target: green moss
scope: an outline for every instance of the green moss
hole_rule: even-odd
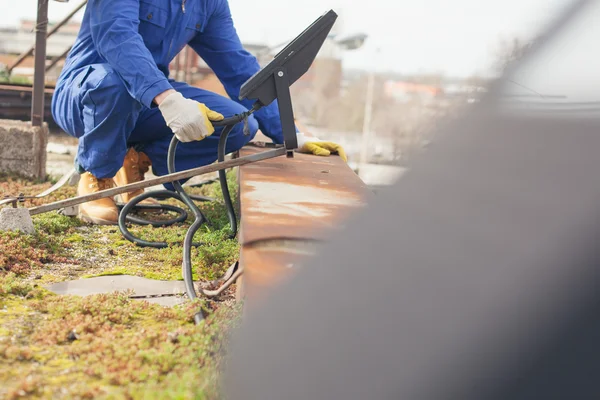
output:
[[[68,231],[72,228],[81,226],[84,224],[77,218],[64,216],[55,212],[54,212],[33,216],[33,220],[35,228],[48,234],[55,235],[64,233]]]
[[[65,263],[69,261],[66,255],[66,249],[63,242],[59,239],[47,234],[40,232],[33,235],[25,235],[20,233],[6,232],[0,232],[0,247],[2,251],[0,254],[0,273],[13,273],[21,275],[27,274],[34,269],[42,269],[47,265],[53,263]]]
[[[109,275],[131,275],[160,280],[182,280],[181,266],[183,258],[182,242],[193,220],[191,215],[185,223],[163,228],[158,228],[128,224],[128,228],[134,236],[152,242],[165,242],[169,244],[169,248],[157,249],[138,246],[124,239],[117,227],[90,227],[80,238],[79,233],[71,239],[67,238],[73,248],[71,253],[81,260],[94,260],[90,272],[85,274],[86,277]],[[204,244],[192,250],[192,262],[194,269],[194,280],[214,280],[220,277],[239,257],[239,245],[236,238],[230,239],[231,233],[225,207],[222,201],[202,202],[198,204],[210,223],[202,226],[195,236],[195,242]],[[185,189],[190,193],[218,198],[222,192],[217,182],[206,186]],[[237,187],[234,173],[228,175],[233,198],[236,198]],[[173,199],[166,203],[182,207],[186,207]],[[157,218],[157,215],[146,215],[150,218]]]
[[[155,228],[148,226],[129,225],[129,229],[136,236],[152,241],[165,241],[171,246],[165,249],[142,248],[124,239],[117,227],[90,226],[81,223],[77,218],[67,217],[54,212],[33,217],[37,233],[30,237],[24,235],[0,236],[0,244],[7,249],[0,257],[0,269],[35,278],[40,282],[48,283],[85,276],[86,277],[121,274],[127,274],[161,280],[178,280],[182,278],[181,268],[183,249],[181,244],[192,221],[192,215],[185,223],[165,228]],[[198,202],[199,206],[210,221],[196,234],[195,241],[205,244],[192,252],[195,280],[213,280],[221,276],[238,257],[239,247],[236,239],[228,239],[231,233],[219,183],[185,189],[191,193],[216,198],[217,202]],[[0,195],[23,193],[27,194],[38,193],[49,186],[49,182],[36,182],[17,177],[4,175],[0,180]],[[66,186],[42,202],[58,200],[74,194],[74,188]],[[230,171],[228,178],[232,198],[237,199],[236,174]],[[27,202],[23,206],[41,204],[42,200]],[[168,200],[169,204],[186,207],[175,200]],[[157,214],[150,217],[157,218]]]
[[[0,316],[0,324],[6,332],[0,339],[0,361],[8,367],[0,369],[0,397],[15,398],[20,390],[35,398],[58,396],[71,398],[90,395],[110,398],[183,398],[218,398],[218,373],[230,329],[237,321],[240,309],[222,306],[215,312],[211,312],[205,323],[200,327],[193,325],[193,316],[201,303],[195,302],[173,309],[164,308],[144,302],[129,300],[126,294],[110,294],[85,297],[50,296],[41,300],[13,300]],[[209,304],[204,304],[205,311],[214,307]],[[16,343],[7,337],[20,337]],[[25,306],[30,312],[23,312]]]
[[[167,249],[142,248],[124,239],[116,226],[87,226],[74,218],[52,213],[34,217],[36,235],[0,234],[0,267],[4,268],[0,275],[0,370],[0,398],[54,398],[167,399],[220,399],[218,379],[229,332],[239,317],[239,309],[222,302],[190,302],[173,309],[132,300],[125,293],[85,297],[56,296],[41,289],[42,284],[89,276],[125,274],[163,280],[181,280],[182,242],[191,221],[165,228],[131,225],[130,230],[135,235],[150,240],[165,241],[171,244]],[[201,228],[194,239],[204,245],[192,250],[195,280],[215,280],[239,257],[238,240],[229,238],[230,228],[222,201],[198,204],[211,222]],[[49,182],[34,182],[14,177],[0,178],[0,194],[38,193],[49,186]],[[189,192],[221,199],[221,187],[216,183],[199,188],[188,188]],[[29,206],[74,195],[74,188],[65,187],[49,199],[23,204]],[[209,317],[200,328],[193,324],[193,316],[201,306]],[[229,174],[233,195],[236,199],[235,175]],[[169,204],[182,205],[170,199]]]
[[[21,194],[28,195],[36,195],[50,188],[53,183],[47,180],[45,181],[33,180],[13,174],[0,174],[0,199],[9,196],[17,196]],[[76,195],[76,187],[66,185],[48,196],[41,199],[33,199],[27,200],[19,205],[27,208],[40,205],[51,202],[67,199]]]
[[[76,233],[69,236],[65,237],[65,242],[70,243],[81,243],[85,241],[86,240],[84,236],[78,233]]]
[[[0,71],[0,83],[26,84],[32,84],[31,80],[27,77],[18,75],[9,75],[7,71],[8,70],[3,69],[1,70]]]
[[[0,275],[0,297],[13,296],[18,296],[25,297],[34,290],[34,287],[28,283],[18,279],[17,275],[13,273],[9,273],[5,275]]]

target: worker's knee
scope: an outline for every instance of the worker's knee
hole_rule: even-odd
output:
[[[250,135],[251,136],[249,140],[253,139],[258,131],[259,130],[259,126],[258,122],[254,116],[250,116],[248,119]]]
[[[130,95],[124,82],[115,70],[107,64],[94,64],[88,67],[89,71],[81,83],[81,103],[84,111],[82,117],[84,128],[84,134],[89,134],[99,129],[103,132],[101,136],[117,136],[121,142],[125,142],[134,127],[143,106]]]
[[[109,64],[93,64],[86,68],[89,68],[80,85],[83,91],[91,94],[95,103],[100,102],[108,102],[112,103],[117,102],[135,104],[134,100],[129,93],[124,82],[114,69]]]
[[[59,126],[68,133],[76,137],[80,137],[94,127],[97,121],[103,121],[116,111],[122,110],[126,115],[135,113],[135,109],[140,105],[129,94],[124,83],[112,67],[107,64],[92,64],[77,70],[73,75],[58,82],[52,101],[52,115]]]

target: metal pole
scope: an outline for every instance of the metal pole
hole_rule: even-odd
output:
[[[196,176],[245,165],[251,163],[282,156],[287,152],[285,148],[279,148],[277,149],[265,151],[235,159],[217,163],[171,174],[114,188],[108,189],[94,193],[52,203],[28,209],[31,216],[85,203],[91,201],[103,198],[113,197],[120,194],[150,187],[189,178]]]
[[[32,126],[42,126],[44,117],[44,100],[45,78],[46,43],[46,37],[48,22],[48,4],[49,0],[38,0],[38,7],[36,27],[35,62],[34,82],[33,91],[31,115]]]
[[[86,0],[79,5],[68,15],[51,29],[47,34],[46,38],[51,36],[63,26],[80,10],[86,5],[88,1]],[[33,53],[35,46],[31,46],[28,50],[21,54],[14,63],[7,68],[8,75],[10,74],[14,68],[21,64],[25,59]]]
[[[372,109],[374,86],[375,77],[374,72],[370,72],[368,79],[365,107],[363,124],[362,139],[360,154],[359,170],[364,167],[367,163],[368,159],[368,143],[370,134],[372,117]]]

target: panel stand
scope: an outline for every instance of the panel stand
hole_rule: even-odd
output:
[[[275,82],[277,99],[285,146],[288,158],[293,158],[294,151],[298,146],[295,123],[290,90],[290,86],[286,70],[283,68],[277,70],[275,73]]]

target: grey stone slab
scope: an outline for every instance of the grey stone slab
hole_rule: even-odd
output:
[[[47,155],[46,151],[48,139],[48,127],[45,123],[42,127],[34,127],[29,122],[10,120],[0,120],[0,171],[16,173],[32,178],[41,179],[45,178],[46,174],[46,159]]]
[[[121,292],[129,290],[134,290],[134,296],[147,296],[176,295],[185,293],[185,284],[181,281],[158,281],[132,276],[106,276],[58,283],[48,286],[47,289],[59,295],[75,295],[84,296],[105,293]]]
[[[27,234],[32,234],[36,232],[30,215],[28,209],[24,208],[5,208],[0,211],[0,231],[20,231]]]
[[[177,296],[174,296],[170,297],[159,297],[153,298],[135,299],[137,300],[141,300],[167,307],[172,307],[183,304],[186,300],[186,297]]]

